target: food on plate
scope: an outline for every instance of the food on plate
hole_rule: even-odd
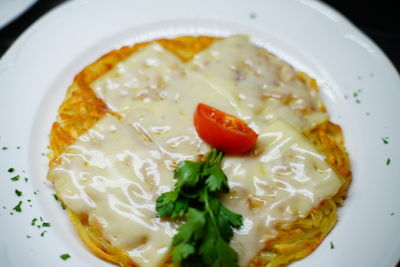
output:
[[[179,179],[173,179],[176,173],[192,164],[194,173],[204,174],[199,166],[217,166],[228,179],[219,179],[215,200],[228,210],[242,218],[242,222],[232,220],[233,237],[225,238],[238,257],[231,259],[240,266],[283,266],[308,255],[318,246],[337,222],[336,210],[344,201],[351,178],[349,159],[344,146],[341,128],[330,121],[319,95],[316,81],[304,73],[298,71],[268,51],[251,43],[246,36],[234,36],[223,38],[200,36],[157,40],[113,50],[82,70],[75,78],[60,108],[50,136],[50,164],[48,179],[53,182],[58,197],[65,204],[72,223],[86,246],[97,256],[121,266],[169,266],[178,261],[184,266],[184,259],[171,259],[171,247],[180,228],[198,215],[194,209],[182,209],[188,212],[186,216],[178,210],[174,217],[157,216],[156,205],[164,201],[162,196],[178,187]],[[216,259],[211,251],[191,249],[186,242],[181,242],[185,256],[204,254]],[[236,145],[230,145],[223,157],[213,148],[222,144],[232,136],[239,138]],[[192,190],[186,197],[198,197],[196,190]],[[215,238],[204,239],[205,232],[201,235],[204,240],[216,244]],[[199,180],[186,180],[195,187]],[[203,127],[211,130],[202,132]]]

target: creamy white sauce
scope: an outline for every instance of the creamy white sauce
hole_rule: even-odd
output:
[[[303,83],[298,80],[292,67],[252,44],[244,36],[235,36],[218,41],[200,53],[190,62],[185,64],[157,43],[150,44],[123,61],[92,84],[93,91],[111,108],[123,116],[120,120],[108,114],[61,155],[61,164],[50,168],[48,178],[54,182],[58,194],[68,207],[80,214],[87,214],[90,222],[116,247],[126,250],[134,261],[141,266],[157,266],[162,264],[167,256],[170,243],[177,227],[175,223],[158,219],[155,212],[155,201],[162,192],[169,191],[173,186],[173,170],[178,162],[188,159],[196,160],[199,154],[205,154],[210,149],[196,134],[193,124],[193,113],[198,103],[202,102],[243,119],[260,134],[256,148],[247,156],[225,156],[223,163],[232,191],[222,199],[227,206],[243,215],[245,225],[236,231],[231,243],[239,255],[240,265],[245,266],[262,249],[264,241],[276,235],[276,224],[295,220],[306,215],[324,199],[334,196],[341,184],[341,179],[326,162],[324,158],[301,133],[311,127],[328,119],[327,115],[319,110],[319,97],[309,93]],[[308,110],[307,117],[301,114]]]

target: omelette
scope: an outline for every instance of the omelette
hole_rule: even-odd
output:
[[[65,205],[72,223],[86,247],[98,257],[120,266],[171,266],[171,241],[182,221],[159,218],[155,210],[156,198],[174,187],[173,172],[179,163],[186,160],[196,161],[210,151],[211,147],[198,136],[193,123],[193,115],[199,102],[204,103],[241,119],[259,135],[256,145],[246,154],[226,154],[221,166],[228,178],[230,191],[220,197],[225,206],[243,216],[243,226],[235,230],[230,244],[237,253],[239,266],[285,266],[310,254],[322,241],[337,222],[336,208],[343,204],[351,179],[349,158],[345,148],[341,128],[330,121],[315,80],[266,50],[253,44],[246,36],[238,35],[224,38],[201,36],[156,40],[114,50],[100,58],[77,74],[58,112],[58,116],[51,129],[48,179],[53,183],[57,196]]]

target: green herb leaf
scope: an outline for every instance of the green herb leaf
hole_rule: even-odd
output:
[[[22,206],[22,201],[18,201],[20,202],[12,209],[18,212],[21,212],[22,211],[21,204]]]
[[[173,262],[177,263],[181,262],[184,259],[189,257],[189,256],[195,252],[195,248],[192,244],[188,243],[181,243],[175,246],[172,254],[172,258]]]
[[[59,256],[61,257],[60,258],[64,260],[66,260],[72,257],[68,254],[63,254]]]
[[[219,166],[214,165],[209,168],[205,170],[205,174],[209,174],[209,175],[206,181],[206,184],[208,188],[211,192],[215,192],[220,190],[225,193],[229,193],[229,188],[227,178],[226,176],[220,167],[221,166]]]
[[[388,139],[390,138],[388,137],[383,137],[381,138],[384,144],[388,144],[389,143]]]
[[[156,202],[156,211],[158,212],[158,216],[161,217],[169,217],[173,219],[178,217],[182,217],[186,212],[188,208],[188,202],[185,198],[179,197],[179,191],[175,190],[173,191],[167,192],[160,195]]]
[[[208,188],[211,192],[221,191],[224,193],[229,193],[229,187],[226,175],[221,168],[221,163],[223,155],[223,152],[218,152],[215,148],[208,154],[210,155],[206,158],[205,165],[202,175],[208,177],[206,180],[206,184]]]
[[[203,241],[200,246],[199,251],[202,257],[205,264],[206,265],[211,265],[212,263],[217,261],[218,257],[217,250],[216,252],[215,248],[217,241],[218,237],[219,238],[217,230],[214,226],[210,218],[207,222],[206,229]]]
[[[227,209],[224,205],[220,204],[218,211],[217,219],[218,227],[220,231],[222,237],[225,241],[229,241],[232,236],[233,236],[233,232],[232,228],[238,228],[242,226],[242,220],[243,220],[242,216]],[[231,227],[227,227],[227,225],[229,226]]]
[[[195,243],[203,237],[203,233],[206,220],[204,213],[195,209],[189,209],[186,223],[182,225],[178,228],[178,233],[174,236],[172,244],[173,248],[172,253],[172,258],[174,263],[179,263],[190,255],[195,253]]]
[[[208,154],[203,162],[196,162],[184,161],[179,164],[174,173],[174,178],[176,179],[175,190],[161,194],[156,201],[156,210],[159,217],[167,217],[171,219],[178,218],[182,218],[185,222],[177,229],[177,233],[174,237],[172,243],[172,259],[173,263],[178,264],[182,267],[197,267],[210,266],[214,267],[229,266],[237,267],[238,255],[229,245],[230,240],[233,235],[233,228],[238,228],[242,226],[242,216],[231,211],[222,204],[219,199],[219,194],[229,192],[228,180],[221,167],[223,153],[213,148]]]
[[[9,178],[13,181],[18,181],[20,179],[20,175],[17,175],[11,178]]]
[[[387,158],[386,165],[390,165],[391,159],[389,158]]]
[[[9,168],[8,171],[10,173],[14,172],[16,170],[13,168]]]
[[[211,266],[219,267],[220,266],[239,266],[237,263],[238,257],[237,253],[233,250],[233,248],[229,246],[229,244],[220,238],[218,238],[216,243],[216,247],[215,248],[218,255],[223,255],[223,257],[218,257],[217,261],[214,262]]]
[[[203,165],[199,162],[184,161],[179,164],[175,170],[174,174],[174,178],[177,179],[176,188],[179,188],[184,186],[189,187],[194,187],[197,183],[199,181],[200,175],[200,170],[202,166]]]
[[[249,16],[251,19],[255,19],[257,17],[256,13],[252,12],[252,14],[251,12]]]
[[[18,196],[22,196],[22,191],[21,191],[17,189],[15,189],[15,194]]]
[[[330,241],[330,248],[333,249],[334,249],[334,243],[333,245],[332,241]]]
[[[198,240],[202,237],[204,225],[205,225],[206,220],[204,212],[191,208],[190,208],[188,212],[186,223],[182,225],[178,228],[178,234],[174,236],[172,244],[174,246],[179,245],[177,244],[188,242],[192,240],[194,241]]]
[[[224,240],[219,234],[218,230],[213,225],[212,220],[208,220],[209,223],[206,228],[207,230],[205,235],[203,241],[200,246],[200,251],[199,251],[206,266],[238,266],[237,262],[238,256],[236,252],[229,246],[229,243]]]
[[[45,221],[42,225],[42,227],[49,227],[52,225],[50,223],[46,222]]]

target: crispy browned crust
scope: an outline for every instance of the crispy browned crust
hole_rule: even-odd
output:
[[[343,185],[337,194],[333,197],[324,201],[305,218],[298,219],[296,222],[279,225],[279,232],[278,236],[266,242],[265,247],[251,262],[250,266],[283,266],[309,255],[315,249],[334,226],[337,220],[336,209],[344,201],[351,178],[349,159],[344,146],[341,128],[335,124],[327,122],[304,134],[312,140],[318,149],[326,155],[328,161],[342,177],[344,181]],[[50,137],[50,165],[58,164],[57,159],[66,149],[70,145],[76,141],[78,137],[90,128],[108,112],[118,117],[119,115],[111,112],[102,100],[98,99],[90,87],[91,83],[111,69],[118,63],[148,43],[141,43],[135,45],[114,50],[103,56],[76,75],[58,112],[58,117],[51,130]],[[124,251],[114,247],[103,237],[99,229],[94,225],[88,224],[86,216],[77,214],[67,207],[68,213],[72,223],[81,239],[91,252],[103,259],[121,266],[128,267],[137,266]],[[220,38],[201,36],[197,37],[180,37],[173,39],[162,39],[157,41],[163,46],[185,62]],[[299,73],[298,78],[312,91],[318,91],[316,81],[303,73]],[[325,111],[325,107],[321,106],[321,110]]]

